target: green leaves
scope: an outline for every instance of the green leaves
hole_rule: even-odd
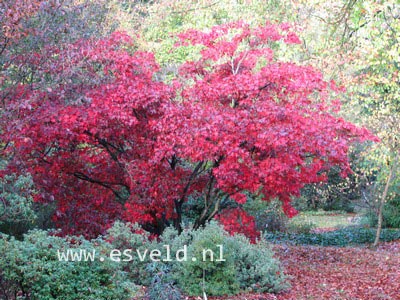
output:
[[[0,178],[0,226],[5,223],[12,222],[10,223],[33,222],[37,218],[33,209],[33,197],[35,193],[33,182],[31,176],[25,176],[21,175],[17,177],[15,174]]]
[[[35,230],[25,235],[23,241],[19,241],[4,235],[0,235],[0,274],[5,288],[0,292],[0,296],[6,299],[17,293],[22,298],[30,297],[34,299],[53,300],[62,298],[66,300],[87,299],[95,300],[102,299],[111,299],[119,300],[132,298],[137,287],[126,277],[126,273],[122,271],[120,264],[106,260],[102,262],[96,257],[95,261],[68,262],[59,260],[57,251],[66,251],[70,249],[89,251],[95,250],[99,253],[109,253],[112,245],[99,239],[90,242],[78,237],[61,238],[44,231]]]
[[[337,246],[341,247],[352,246],[362,244],[370,244],[374,241],[376,230],[371,228],[358,228],[356,227],[352,228],[350,227],[322,233],[309,233],[305,234],[299,233],[266,233],[265,237],[268,241],[276,243],[285,243],[297,245],[308,245],[331,246]],[[386,229],[381,232],[381,240],[388,242],[400,239],[400,230]]]

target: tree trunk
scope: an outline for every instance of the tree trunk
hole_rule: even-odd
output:
[[[177,216],[175,220],[174,221],[174,227],[178,232],[178,234],[181,234],[182,232],[182,208],[183,202],[176,200],[175,201],[175,209]]]
[[[394,160],[390,169],[389,175],[388,175],[385,186],[380,202],[378,210],[378,222],[376,234],[374,244],[373,242],[373,247],[375,247],[378,245],[382,228],[383,218],[383,212],[384,206],[387,196],[391,181],[396,171],[397,163],[397,152],[394,159]]]

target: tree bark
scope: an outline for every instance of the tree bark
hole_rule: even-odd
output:
[[[373,247],[377,246],[379,242],[380,236],[382,230],[383,216],[383,212],[384,206],[387,196],[391,181],[396,171],[397,165],[397,157],[398,159],[397,152],[394,159],[394,160],[390,169],[389,175],[388,175],[383,193],[381,198],[380,201],[378,212],[378,222],[376,234],[374,244],[373,242]]]

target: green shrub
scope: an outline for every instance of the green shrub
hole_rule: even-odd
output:
[[[0,278],[2,278],[0,292],[0,299],[15,299],[12,295],[19,295],[18,299],[48,300],[55,299],[71,300],[82,299],[90,299],[94,300],[105,299],[114,299],[118,300],[129,299],[134,296],[135,285],[130,282],[118,263],[106,259],[103,263],[99,260],[74,262],[60,261],[57,250],[64,251],[71,249],[84,249],[90,253],[93,249],[98,254],[109,253],[111,245],[103,240],[94,240],[90,242],[78,237],[63,238],[51,235],[45,231],[34,230],[24,236],[24,241],[19,241],[12,237],[0,235]]]
[[[204,198],[200,195],[195,195],[189,195],[187,201],[183,203],[182,208],[182,222],[185,224],[191,224],[195,223],[199,215],[200,215],[204,208]]]
[[[248,197],[248,201],[244,205],[244,210],[254,217],[256,221],[257,230],[262,231],[274,232],[286,230],[289,219],[284,213],[282,209],[282,202],[276,199],[271,201],[264,201],[259,198]]]
[[[396,197],[388,202],[385,207],[383,213],[384,227],[389,228],[400,228],[400,195],[399,193]]]
[[[132,298],[138,284],[148,286],[147,296],[151,299],[181,299],[181,290],[188,295],[202,295],[203,291],[208,295],[217,295],[236,294],[243,290],[278,292],[287,287],[278,261],[273,258],[273,253],[264,240],[256,244],[251,244],[247,238],[241,235],[230,236],[221,226],[214,222],[199,230],[185,230],[180,234],[168,227],[158,240],[153,240],[136,225],[117,222],[108,232],[104,238],[88,241],[81,237],[58,237],[46,231],[35,230],[25,234],[22,242],[4,234],[0,236],[0,299],[16,299],[15,295],[19,295],[19,299],[38,299],[42,300],[61,299],[65,300],[80,299],[116,299],[120,300]],[[89,253],[96,252],[95,260],[68,262],[59,259],[58,251],[65,251],[69,249],[79,253],[79,249],[84,249]],[[118,249],[122,252],[127,249],[132,249],[131,261],[114,261],[108,258],[112,249]],[[160,262],[151,262],[149,254],[154,249],[159,249],[162,254]],[[187,259],[183,261],[176,261],[176,252],[186,248]],[[147,256],[142,262],[135,250],[143,254],[147,248]],[[166,261],[166,246],[170,247],[171,261]],[[98,257],[105,257],[105,261],[100,261]]]
[[[0,179],[0,224],[6,221],[23,222],[32,222],[37,218],[33,209],[33,200],[32,196],[34,193],[33,182],[31,176],[25,176],[7,175]]]
[[[147,269],[149,273],[154,274],[150,285],[147,290],[146,295],[149,300],[157,300],[161,299],[170,300],[178,300],[183,299],[182,295],[180,291],[176,286],[174,281],[171,275],[170,269],[165,264],[161,264],[153,262],[148,264]]]
[[[140,253],[150,252],[154,248],[158,246],[150,241],[148,233],[144,231],[136,224],[125,223],[117,221],[108,231],[105,239],[111,242],[112,248],[120,250],[122,252],[127,249],[131,249],[132,251],[131,260],[125,261],[121,258],[120,264],[123,270],[127,272],[129,279],[138,285],[143,285],[147,286],[151,283],[153,275],[147,268],[147,266],[150,262],[148,254],[142,261],[136,251]]]
[[[227,255],[223,257],[223,261],[219,261],[220,248],[225,246],[229,236],[222,228],[214,223],[213,223],[202,229],[191,233],[191,241],[187,248],[187,260],[175,263],[173,270],[177,282],[184,292],[190,295],[202,295],[203,291],[208,295],[227,295],[239,293],[239,282],[236,273],[234,261],[232,255]],[[210,249],[216,258],[209,256],[205,249]],[[184,247],[185,243],[180,245]]]
[[[170,263],[172,275],[181,289],[189,295],[202,295],[203,291],[208,295],[218,295],[235,294],[242,290],[266,291],[277,292],[287,287],[279,262],[273,258],[273,253],[266,243],[262,241],[256,244],[251,244],[247,238],[241,235],[230,236],[222,227],[214,222],[212,222],[205,227],[196,231],[185,230],[179,236],[174,229],[168,228],[160,238],[159,247],[163,245],[171,245],[171,257],[176,257],[177,251],[187,245],[187,260],[180,262],[174,261]],[[212,260],[207,249],[211,250],[214,255]],[[221,257],[225,261],[218,261]]]
[[[256,244],[251,244],[247,238],[237,234],[229,239],[230,244],[227,247],[233,257],[238,281],[241,289],[262,292],[277,292],[288,287],[283,276],[280,275],[282,271],[278,262],[273,256],[273,253],[269,244],[264,241],[260,241]]]
[[[322,209],[326,211],[344,211],[348,213],[354,213],[354,203],[361,198],[360,184],[357,181],[357,177],[353,174],[349,175],[349,177],[343,178],[340,175],[341,170],[337,167],[333,167],[328,173],[328,178],[327,182],[318,183],[306,185],[301,192],[301,196],[293,199],[293,206],[300,211],[317,210]],[[357,153],[351,153],[352,157],[350,159],[353,166],[356,162]]]
[[[382,228],[400,228],[400,194],[396,194],[386,202],[383,211],[383,217]],[[376,213],[376,207],[371,207],[362,217],[361,224],[371,227],[376,227],[378,223],[378,217]]]
[[[364,213],[361,217],[361,219],[360,224],[367,227],[372,227],[370,228],[376,227],[377,223],[378,223],[378,219],[377,215],[374,211],[370,210],[368,212]],[[385,228],[385,225],[383,221],[382,227]]]
[[[299,234],[309,234],[312,230],[316,228],[316,226],[313,222],[309,221],[310,222],[290,222],[288,223],[286,231],[290,233]]]
[[[338,229],[338,230],[322,233],[314,234],[308,233],[299,234],[289,233],[265,233],[265,240],[276,243],[288,243],[298,245],[309,245],[332,246],[337,246],[342,247],[360,244],[369,244],[374,242],[376,230],[371,228],[349,227]],[[387,242],[400,239],[400,230],[384,229],[381,233],[381,241]]]
[[[34,203],[33,198],[35,191],[33,181],[30,175],[23,176],[21,175],[17,177],[14,173],[0,178],[0,232],[21,238],[24,233],[33,228],[46,228],[51,227],[50,216],[53,212],[52,206],[39,203]]]

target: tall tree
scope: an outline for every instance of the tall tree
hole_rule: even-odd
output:
[[[56,202],[57,209],[54,219],[66,233],[83,233],[90,236],[100,233],[118,218],[140,223],[154,233],[160,233],[167,226],[173,224],[180,231],[184,205],[190,196],[200,199],[202,204],[194,224],[195,229],[216,217],[231,230],[243,232],[255,239],[254,220],[240,208],[250,195],[262,195],[264,200],[279,198],[283,203],[283,209],[290,217],[296,213],[289,203],[305,184],[326,180],[326,172],[333,166],[339,166],[343,177],[350,172],[347,154],[350,143],[374,138],[367,130],[359,128],[336,115],[340,103],[330,98],[330,90],[340,92],[333,82],[325,82],[321,73],[311,67],[280,61],[275,57],[272,48],[280,44],[295,44],[301,42],[288,24],[274,25],[269,23],[254,28],[241,21],[213,27],[207,32],[191,30],[179,35],[180,43],[175,47],[196,44],[202,47],[200,60],[183,63],[176,79],[170,84],[157,81],[159,69],[152,53],[134,51],[133,41],[126,34],[116,33],[103,40],[82,40],[70,45],[75,54],[71,63],[80,66],[87,76],[105,76],[104,80],[95,85],[86,86],[84,95],[76,101],[64,101],[62,90],[26,91],[24,86],[19,87],[25,96],[8,107],[5,116],[8,122],[1,128],[2,138],[7,146],[3,152],[9,156],[10,163],[6,172],[30,172],[40,192],[36,197],[37,201]]]

